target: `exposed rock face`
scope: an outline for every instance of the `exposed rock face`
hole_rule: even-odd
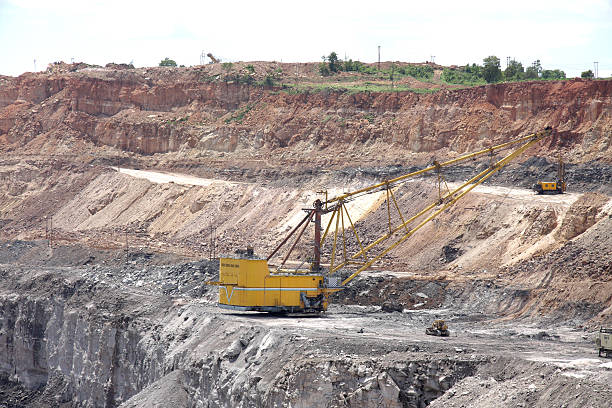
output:
[[[595,224],[598,216],[602,207],[609,201],[609,197],[601,194],[593,193],[588,193],[584,195],[571,206],[566,216],[563,220],[559,235],[566,239],[571,239],[581,234]]]
[[[0,299],[0,307],[3,320],[0,344],[6,345],[0,355],[0,371],[11,374],[13,379],[30,389],[44,387],[51,379],[64,385],[58,402],[72,401],[90,406],[112,406],[134,394],[143,382],[147,383],[160,376],[164,366],[157,360],[146,355],[149,351],[156,355],[156,347],[147,351],[138,345],[140,338],[135,330],[129,330],[113,315],[113,321],[94,321],[78,311],[67,308],[63,301],[53,301],[23,297],[13,297]]]
[[[441,395],[459,380],[473,374],[483,359],[455,358],[431,359],[398,353],[390,357],[376,356],[370,358],[312,357],[296,335],[288,335],[281,329],[264,330],[230,323],[203,311],[194,305],[171,310],[158,321],[133,319],[123,314],[99,310],[108,303],[92,301],[84,307],[70,306],[73,292],[83,292],[82,281],[73,286],[64,284],[63,294],[47,299],[31,296],[7,295],[0,297],[0,372],[30,389],[46,388],[45,392],[56,403],[70,402],[73,406],[112,407],[125,402],[124,407],[149,407],[166,400],[167,396],[155,390],[161,388],[172,393],[177,407],[197,406],[251,407],[292,405],[298,407],[323,406],[359,406],[420,407]]]
[[[440,399],[446,403],[438,406],[459,406],[474,389],[481,406],[489,408],[508,397],[507,406],[536,404],[542,406],[578,399],[581,406],[601,406],[609,397],[609,374],[597,360],[583,358],[572,364],[558,366],[526,360],[518,354],[548,353],[554,347],[555,362],[564,361],[569,349],[574,358],[581,358],[574,343],[556,340],[542,331],[526,343],[518,343],[516,333],[501,337],[491,333],[471,338],[468,348],[458,348],[456,336],[435,342],[409,340],[404,334],[389,338],[385,328],[396,325],[412,333],[425,322],[405,324],[414,319],[431,319],[431,314],[405,316],[401,314],[372,317],[366,330],[331,329],[332,325],[351,323],[339,318],[325,329],[326,319],[301,323],[284,318],[226,314],[220,313],[213,305],[187,298],[173,298],[127,286],[118,291],[115,284],[122,279],[103,272],[109,282],[94,280],[88,274],[98,270],[94,265],[93,270],[58,268],[52,276],[46,271],[3,271],[0,287],[0,396],[6,389],[7,381],[35,391],[29,394],[21,388],[18,393],[25,407],[46,406],[147,408],[154,406],[191,407],[306,407],[319,406],[400,407],[421,408]],[[594,371],[591,383],[577,376],[586,360]],[[482,285],[476,296],[483,299],[489,295]],[[14,293],[27,290],[28,294]]]
[[[612,123],[612,81],[592,81],[580,80],[499,84],[452,91],[444,90],[433,94],[397,93],[360,93],[326,92],[293,94],[267,91],[260,87],[237,83],[209,82],[200,68],[180,70],[154,69],[132,70],[91,69],[61,74],[29,74],[0,81],[0,133],[9,143],[21,145],[37,137],[75,137],[98,144],[113,146],[129,151],[147,154],[177,151],[183,147],[214,151],[262,153],[285,147],[301,147],[307,154],[311,151],[361,150],[365,147],[372,149],[371,154],[384,152],[392,145],[414,152],[429,152],[447,148],[460,152],[506,140],[511,136],[552,126],[558,135],[545,143],[544,148],[560,147],[576,156],[609,160]]]

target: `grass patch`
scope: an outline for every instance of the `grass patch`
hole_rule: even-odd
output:
[[[179,124],[188,120],[188,117],[181,117],[183,118],[171,119],[166,121],[165,123],[170,125],[174,125]]]
[[[374,119],[374,115],[370,114],[366,114],[365,116],[364,114],[364,118],[371,124],[373,123],[375,118]]]
[[[245,116],[256,104],[255,103],[253,104],[248,104],[234,112],[229,118],[225,119],[225,123],[228,124],[232,122],[237,122],[235,123],[241,124]]]
[[[409,86],[400,84],[393,87],[389,84],[380,84],[369,82],[352,85],[348,84],[334,83],[310,84],[288,84],[284,86],[282,91],[291,94],[310,93],[327,92],[331,91],[340,92],[345,92],[351,94],[356,93],[379,92],[411,92],[419,94],[430,94],[439,91],[439,88],[427,89],[417,88],[413,88]]]

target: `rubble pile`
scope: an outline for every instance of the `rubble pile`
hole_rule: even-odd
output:
[[[212,287],[208,287],[204,282],[216,280],[218,276],[218,262],[209,261],[205,260],[201,261],[170,265],[148,265],[140,259],[143,254],[130,254],[128,262],[119,267],[114,266],[94,265],[84,270],[82,276],[92,282],[102,284],[114,289],[120,288],[125,286],[158,292],[168,296],[177,296],[186,295],[197,298],[211,291]]]

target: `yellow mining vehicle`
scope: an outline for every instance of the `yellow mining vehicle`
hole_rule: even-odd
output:
[[[566,191],[565,170],[565,165],[562,159],[560,154],[559,157],[557,173],[557,181],[538,181],[534,186],[534,190],[539,194],[562,194]]]
[[[508,142],[442,162],[434,161],[432,165],[420,170],[331,198],[316,200],[311,208],[304,209],[306,214],[267,258],[257,258],[251,249],[237,256],[220,258],[219,281],[206,283],[219,286],[219,307],[243,311],[259,311],[279,313],[320,313],[328,309],[329,295],[342,289],[358,275],[367,269],[472,190],[540,140],[552,134],[551,127],[542,131],[512,140]],[[386,204],[388,227],[379,237],[367,243],[359,235],[346,203],[371,193],[386,194]],[[409,218],[401,211],[393,191],[407,180],[430,172],[436,173],[438,182],[438,196],[436,200]],[[480,157],[489,157],[490,163],[487,168],[454,189],[449,189],[441,170],[445,167]],[[291,253],[310,224],[314,225],[313,251],[308,268],[287,269],[285,265]],[[297,235],[279,265],[268,264],[272,258],[278,255],[280,250],[295,235]],[[507,149],[514,149],[501,158],[496,159],[495,154]],[[329,263],[321,264],[322,251],[329,255]],[[322,234],[322,216],[329,218]],[[343,280],[339,275],[346,276]]]
[[[595,340],[596,345],[598,349],[598,356],[612,357],[612,328],[605,328],[601,327],[598,333],[596,333]]]
[[[444,320],[440,319],[438,319],[433,322],[431,327],[426,328],[426,334],[435,336],[448,337],[450,334],[448,327]]]

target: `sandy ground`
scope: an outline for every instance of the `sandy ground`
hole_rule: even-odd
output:
[[[174,183],[183,185],[200,186],[209,186],[214,183],[217,183],[227,185],[236,185],[241,183],[227,181],[218,179],[209,179],[191,176],[190,175],[174,173],[169,173],[157,171],[143,170],[124,168],[110,167],[114,170],[127,175],[137,178],[145,179],[153,183]]]
[[[246,185],[252,183],[232,182],[220,179],[210,179],[172,172],[165,172],[134,169],[112,167],[115,171],[137,178],[145,179],[151,182],[160,184],[167,183],[172,183],[191,186],[208,186],[217,184],[229,187],[240,185]],[[377,192],[373,194],[361,196],[347,203],[347,207],[354,222],[361,219],[366,216],[374,209],[378,207],[380,203],[386,196],[384,192]],[[303,218],[304,213],[300,211],[295,211],[288,216],[278,225],[277,230],[282,232],[296,225]],[[325,196],[320,193],[313,191],[303,191],[300,195],[295,197],[296,202],[303,203],[306,208],[318,198],[322,199]],[[332,188],[327,190],[328,197],[331,198],[346,192],[344,189]],[[322,224],[328,223],[332,214],[325,214],[322,218]]]
[[[472,191],[478,193],[485,194],[489,194],[501,197],[529,201],[536,201],[542,203],[552,203],[570,205],[576,201],[582,194],[578,193],[566,193],[558,195],[539,195],[530,190],[516,187],[512,188],[500,186],[486,185],[478,185]],[[174,183],[183,185],[202,186],[208,186],[215,183],[227,185],[237,185],[246,183],[233,182],[229,182],[225,180],[204,178],[173,172],[166,172],[123,168],[111,167],[116,171],[133,177],[145,179],[155,183]],[[384,192],[377,192],[377,193],[359,197],[348,204],[351,214],[356,213],[358,218],[369,212],[375,204],[384,199]],[[328,190],[328,195],[330,199],[347,191],[336,188]],[[446,183],[450,189],[458,188],[461,183],[453,182]],[[309,196],[304,198],[304,201],[308,201]],[[296,221],[292,219],[288,221]]]

